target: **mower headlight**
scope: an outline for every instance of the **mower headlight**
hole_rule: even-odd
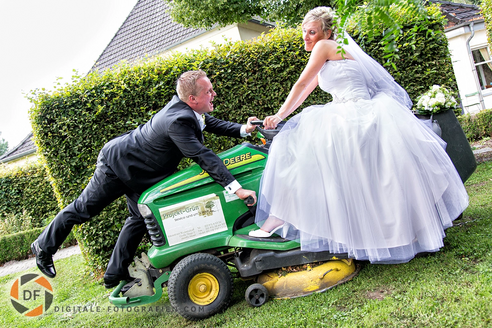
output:
[[[147,205],[143,204],[138,204],[138,207],[139,211],[144,218],[147,218],[152,217],[152,213],[150,209]]]

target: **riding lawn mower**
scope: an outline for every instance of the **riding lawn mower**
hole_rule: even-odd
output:
[[[130,266],[130,275],[140,280],[122,293],[122,288],[128,282],[122,281],[110,295],[110,302],[119,307],[131,307],[157,302],[161,297],[166,284],[169,302],[179,314],[190,320],[204,319],[226,309],[230,302],[233,289],[233,277],[253,282],[245,291],[245,299],[252,306],[257,307],[263,305],[269,297],[278,299],[298,297],[324,291],[353,278],[360,271],[360,265],[346,255],[327,252],[309,252],[301,250],[298,240],[288,240],[276,235],[266,238],[250,237],[248,233],[259,228],[255,223],[255,206],[247,206],[253,199],[243,201],[234,195],[230,195],[203,170],[195,164],[170,176],[147,190],[140,197],[138,207],[144,218],[153,246]],[[258,135],[263,142],[259,146],[244,142],[218,155],[240,184],[246,189],[254,190],[258,193],[261,177],[268,158],[268,150],[273,139],[283,126],[283,122],[274,130],[268,130],[258,127]],[[447,142],[447,151],[464,183],[476,168],[475,158],[465,135],[452,111],[433,116],[433,124],[439,124],[442,139]],[[288,270],[293,267],[299,270]]]

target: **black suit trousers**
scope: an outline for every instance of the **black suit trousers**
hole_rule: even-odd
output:
[[[137,204],[140,195],[129,188],[119,179],[107,163],[102,152],[98,156],[97,166],[93,176],[78,198],[58,213],[54,219],[38,237],[39,245],[43,251],[51,254],[55,253],[67,237],[75,224],[82,224],[98,214],[107,206],[122,195],[126,195],[128,208],[130,215],[126,220],[115,246],[106,271],[105,276],[125,279],[129,278],[128,267],[132,261],[139,244],[143,237],[148,232],[143,218],[138,211]]]

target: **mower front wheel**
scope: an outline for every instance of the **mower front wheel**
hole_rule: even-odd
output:
[[[231,299],[233,289],[232,276],[226,264],[217,257],[210,254],[202,253],[197,253],[186,257],[177,264],[172,271],[168,283],[168,296],[171,304],[182,317],[191,320],[197,320],[209,317],[227,308]]]

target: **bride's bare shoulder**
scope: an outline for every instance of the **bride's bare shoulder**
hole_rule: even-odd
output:
[[[333,40],[320,40],[320,42],[322,41],[329,54],[329,60],[333,60],[352,59],[353,61],[353,58],[350,53],[349,54],[346,50],[342,51],[342,46],[337,42]],[[342,53],[343,52],[343,56]]]
[[[338,43],[336,41],[332,40],[322,39],[324,40],[319,40],[318,43],[324,47],[329,48],[336,48],[338,47]]]

